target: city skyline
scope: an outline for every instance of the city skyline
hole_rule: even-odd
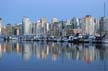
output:
[[[10,35],[8,36],[17,35],[31,35],[44,36],[42,35],[46,36],[44,35],[49,36],[49,35],[52,36],[69,36],[73,35],[75,36],[78,32],[81,35],[86,35],[101,36],[107,35],[108,27],[108,17],[101,17],[100,19],[92,17],[91,15],[86,15],[85,17],[81,18],[73,17],[72,19],[60,20],[56,19],[58,18],[52,18],[51,22],[47,22],[49,21],[45,18],[42,18],[35,21],[36,22],[29,21],[31,20],[27,17],[23,17],[22,22],[23,23],[18,23],[14,25],[10,24],[7,24],[6,26],[1,26],[1,31],[2,35]],[[2,19],[0,20],[1,24],[2,25]]]
[[[2,17],[0,17],[1,20],[3,21],[1,23],[2,26],[5,26],[9,24],[11,24],[13,26],[22,24],[24,18],[28,18],[30,20],[31,24],[36,23],[38,21],[42,19],[46,19],[47,20],[47,23],[51,24],[53,21],[52,21],[53,19],[57,19],[59,23],[60,21],[68,21],[68,20],[72,20],[73,18],[76,18],[79,19],[79,20],[85,17],[85,16],[90,16],[96,20],[97,18],[98,20],[101,19],[102,17],[104,17],[104,15],[99,17],[95,17],[89,14],[86,14],[87,15],[81,16],[81,17],[76,17],[75,15],[74,17],[70,17],[71,18],[61,19],[56,17],[48,18],[47,17],[35,18],[35,20],[33,20],[31,18],[27,16],[24,16],[19,19],[17,19],[17,21],[15,23],[12,23],[12,21],[8,22],[7,21],[4,21],[4,19]],[[106,18],[108,18],[108,16],[105,16]],[[7,22],[7,23],[4,24],[4,22]],[[18,21],[19,20],[19,21]]]
[[[28,1],[22,0],[24,1],[20,0],[13,0],[9,1],[1,0],[0,9],[1,9],[0,16],[3,20],[3,25],[6,25],[8,23],[15,24],[22,21],[22,17],[25,16],[29,17],[31,21],[37,21],[35,20],[39,19],[43,17],[45,17],[49,20],[47,21],[51,20],[51,18],[55,17],[59,19],[59,20],[70,19],[73,17],[83,17],[88,14],[93,16],[94,17],[100,17],[104,15],[103,8],[104,10],[103,5],[105,1],[106,5],[108,1],[106,0],[102,1],[104,0],[89,0],[91,1],[83,0],[79,0],[81,1],[75,0],[70,0],[66,1],[66,0],[63,1],[59,0],[60,1],[54,0],[53,1],[47,0],[44,1],[40,0],[37,1],[33,0]],[[107,11],[107,7],[106,10],[106,16],[108,16]],[[106,7],[108,6],[107,4]]]

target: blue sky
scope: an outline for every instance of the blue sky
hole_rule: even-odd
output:
[[[34,21],[40,18],[45,17],[49,20],[51,20],[51,18],[56,17],[60,20],[65,19],[71,19],[73,17],[83,17],[88,14],[93,16],[94,17],[99,17],[103,16],[103,5],[104,1],[106,1],[106,6],[108,9],[108,2],[107,0],[0,0],[0,16],[3,20],[3,25],[8,24],[6,23],[16,24],[17,22],[21,22],[24,15],[25,16],[26,16],[30,18],[32,22],[33,21]],[[108,17],[108,10],[106,14]]]

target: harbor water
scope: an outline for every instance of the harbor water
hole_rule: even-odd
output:
[[[64,42],[65,43],[55,42],[43,42],[23,41],[24,42],[8,41],[9,42],[5,41],[7,42],[0,42],[0,71],[108,71],[108,49],[107,45],[101,44],[76,44]]]

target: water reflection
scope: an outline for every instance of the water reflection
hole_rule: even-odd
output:
[[[28,61],[32,58],[35,58],[40,60],[44,60],[51,59],[53,61],[57,61],[60,57],[61,59],[74,60],[78,60],[88,63],[98,60],[107,60],[108,58],[108,47],[106,46],[104,46],[100,44],[80,44],[64,43],[54,43],[48,42],[50,43],[42,42],[15,42],[9,41],[11,42],[1,42],[0,45],[0,60],[4,57],[3,54],[11,54],[16,53],[16,54],[21,56],[23,60]]]
[[[0,60],[2,57],[2,52],[1,43],[0,46]]]

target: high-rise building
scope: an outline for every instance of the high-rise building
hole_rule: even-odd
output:
[[[53,18],[51,21],[51,23],[54,23],[59,22],[57,18]]]
[[[103,37],[104,36],[108,38],[108,18],[106,17],[101,17],[99,26],[100,28],[99,32],[100,30],[100,36]]]
[[[99,31],[100,33],[99,26],[99,19],[97,18],[94,19],[95,23],[95,36],[100,36]]]
[[[16,24],[14,27],[14,35],[18,35],[16,36],[20,35],[20,24]]]
[[[41,20],[40,18],[41,28],[42,32],[41,30],[42,35],[46,36],[47,34],[47,23],[48,25],[47,20],[46,18],[41,18]]]
[[[85,16],[85,17],[80,20],[80,21],[82,32],[83,35],[95,35],[95,25],[94,18],[92,16],[88,15]]]
[[[0,35],[1,35],[2,23],[2,18],[0,18]]]
[[[23,29],[22,31],[23,27],[22,29],[22,23],[19,23],[19,35],[23,35]]]
[[[7,31],[5,25],[4,27],[3,25],[1,34],[3,35],[7,35]]]
[[[36,29],[36,35],[39,36],[43,36],[47,35],[48,25],[48,23],[46,18],[42,18],[38,20],[37,20],[34,26],[37,26],[35,27]]]
[[[47,19],[45,18],[41,18],[40,20],[42,27],[45,27],[46,22],[47,24]]]
[[[50,28],[49,27],[49,23],[47,21],[46,26],[45,31],[46,29],[45,35],[49,36]]]
[[[59,22],[57,18],[53,18],[50,25],[50,35],[53,36],[59,36]]]
[[[37,26],[36,22],[33,22],[31,27],[32,29],[32,35],[36,35],[36,26]]]
[[[41,24],[40,20],[37,20],[36,23],[36,35],[39,36],[41,35]]]
[[[6,27],[7,34],[8,36],[12,36],[13,34],[13,29],[11,24],[7,24]]]
[[[75,17],[71,20],[72,27],[73,29],[77,29],[80,28],[79,19]]]
[[[31,33],[31,22],[29,18],[28,17],[24,17],[22,21],[22,27],[23,35],[30,35]]]
[[[81,34],[82,30],[81,31],[81,26],[79,22],[79,19],[75,17],[71,20],[71,21],[73,33],[73,35],[80,34]]]
[[[65,23],[65,29],[64,27],[66,34],[66,36],[70,36],[74,35],[75,36],[78,32],[80,35],[81,32],[79,20],[79,19],[75,17],[71,20],[66,20]]]
[[[62,20],[63,21],[59,21],[58,25],[59,31],[59,36],[66,36],[65,25],[66,27],[66,22]]]
[[[65,36],[69,36],[73,35],[73,31],[71,30],[73,30],[71,20],[70,21],[69,19],[65,21],[64,24],[64,32]]]

